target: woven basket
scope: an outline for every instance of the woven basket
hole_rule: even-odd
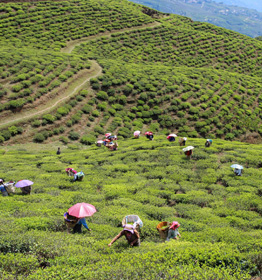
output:
[[[133,225],[136,221],[137,225],[136,229],[138,230],[143,226],[143,222],[142,221],[139,217],[140,216],[134,215],[127,215],[129,216],[125,216],[122,221],[122,226],[124,226],[126,224],[131,224]]]
[[[30,195],[32,188],[31,186],[27,186],[22,188],[21,189],[22,193],[26,195]]]
[[[78,220],[77,218],[73,216],[67,215],[67,217],[64,217],[64,220],[66,225],[68,229],[70,229],[75,228],[73,227],[77,224]]]
[[[171,224],[170,222],[161,222],[156,226],[158,227],[156,227],[159,233],[160,237],[160,238],[165,239],[167,238],[169,228]]]
[[[15,193],[15,189],[14,184],[16,183],[7,183],[3,185],[5,186],[5,188],[8,193],[8,194]]]

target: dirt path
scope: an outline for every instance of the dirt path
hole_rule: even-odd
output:
[[[54,110],[57,106],[62,104],[66,102],[66,100],[75,95],[77,91],[84,87],[85,84],[92,78],[102,75],[102,69],[100,65],[96,61],[92,61],[92,65],[90,70],[85,72],[87,76],[88,74],[88,78],[82,77],[77,79],[68,86],[68,89],[64,90],[64,93],[54,97],[55,98],[51,98],[40,107],[36,107],[33,109],[23,111],[17,115],[10,115],[6,117],[1,118],[0,128],[12,125],[16,125],[21,122],[27,121],[33,118],[50,112]],[[74,48],[82,43],[105,36],[109,37],[115,33],[123,33],[129,31],[144,29],[149,28],[147,27],[153,28],[162,24],[158,22],[154,22],[146,25],[129,28],[102,33],[84,38],[68,42],[66,47],[60,50],[63,53],[71,53],[74,49]]]
[[[12,119],[10,121],[10,117],[4,118],[1,119],[1,121],[0,128],[9,125],[14,125],[20,122],[27,121],[37,116],[50,112],[55,109],[58,105],[62,104],[71,97],[75,95],[75,93],[79,90],[92,78],[98,77],[98,76],[102,75],[102,69],[100,65],[96,62],[92,60],[92,65],[90,71],[85,74],[89,76],[88,77],[80,78],[73,82],[73,83],[70,87],[69,85],[70,94],[66,89],[64,93],[65,94],[61,94],[53,98],[48,100],[45,104],[41,105],[41,109],[37,107],[28,111],[23,112],[19,113],[19,116],[11,116]],[[71,89],[72,85],[73,87],[71,91]]]
[[[67,42],[67,46],[66,47],[61,49],[61,52],[66,53],[71,53],[75,47],[81,44],[89,41],[93,39],[97,39],[103,37],[111,37],[111,34],[129,32],[127,31],[132,31],[144,29],[149,28],[153,28],[161,25],[162,24],[158,22],[154,22],[146,25],[128,28],[123,29],[119,30],[115,30],[110,32],[109,31],[95,35],[87,37],[72,41]]]

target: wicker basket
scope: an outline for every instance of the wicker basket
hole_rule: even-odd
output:
[[[16,183],[7,183],[3,185],[5,186],[5,188],[8,193],[8,194],[15,193],[15,189],[14,184]]]
[[[143,222],[142,221],[139,217],[140,216],[134,215],[127,215],[129,216],[125,216],[122,221],[122,226],[124,226],[126,224],[134,224],[136,221],[137,225],[136,229],[138,230],[143,226]]]
[[[22,188],[21,189],[22,193],[26,195],[30,195],[32,188],[31,186],[27,186]]]
[[[68,216],[64,217],[64,219],[66,226],[69,231],[74,228],[74,227],[77,223],[79,219],[73,216],[67,215]]]
[[[169,228],[171,224],[170,222],[161,222],[156,226],[158,227],[156,227],[159,233],[160,237],[160,238],[165,239],[167,238]]]

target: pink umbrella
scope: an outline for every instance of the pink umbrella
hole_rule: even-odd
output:
[[[101,144],[105,141],[102,140],[98,140],[97,143]]]
[[[105,136],[106,138],[112,135],[110,134],[112,133],[106,133]]]
[[[17,182],[15,186],[15,187],[20,188],[22,188],[33,185],[35,183],[29,180],[21,180]]]
[[[134,134],[134,136],[139,135],[140,135],[140,131],[135,131]]]
[[[86,216],[91,216],[96,212],[96,208],[92,205],[87,203],[81,202],[83,203],[78,203],[69,208],[68,211],[69,215],[79,218],[88,217]]]

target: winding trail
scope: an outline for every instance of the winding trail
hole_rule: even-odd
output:
[[[82,70],[81,77],[76,79],[63,90],[64,93],[58,95],[53,98],[50,96],[49,100],[43,104],[41,104],[41,107],[37,107],[33,109],[26,110],[14,115],[1,118],[0,128],[4,128],[4,127],[17,124],[21,122],[27,121],[35,117],[48,113],[52,111],[60,105],[64,103],[73,96],[82,88],[89,82],[91,78],[95,78],[102,75],[102,68],[95,60],[91,60],[92,64],[90,70]],[[124,33],[128,31],[140,30],[142,29],[158,27],[162,23],[156,22],[145,25],[128,28],[102,33],[92,36],[87,37],[72,41],[67,42],[67,46],[61,49],[61,53],[71,53],[74,49],[77,46],[88,41],[102,37],[111,37],[111,34],[118,33]],[[88,78],[85,76],[88,75]]]

